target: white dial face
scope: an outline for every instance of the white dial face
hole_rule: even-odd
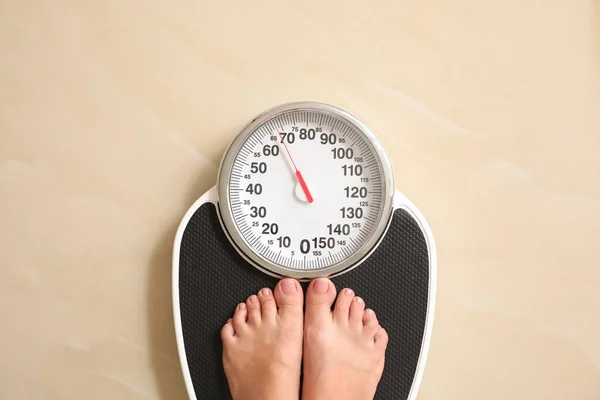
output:
[[[232,218],[239,235],[250,249],[261,258],[281,267],[296,270],[316,270],[330,267],[344,261],[364,245],[373,235],[378,225],[387,223],[387,217],[383,216],[383,200],[386,195],[381,161],[370,140],[360,130],[343,118],[317,110],[310,111],[291,111],[278,115],[259,126],[248,136],[235,156],[230,173],[228,200]]]

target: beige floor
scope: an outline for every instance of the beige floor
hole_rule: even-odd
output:
[[[432,225],[439,248],[439,301],[431,351],[419,400],[600,399],[600,262],[596,254],[600,246],[600,4],[597,0],[411,1],[366,2],[362,1],[32,1],[5,0],[0,3],[0,379],[0,399],[182,399],[186,397],[176,353],[170,297],[170,256],[175,227],[187,207],[214,183],[218,163],[227,144],[248,119],[272,105],[306,98],[331,102],[353,111],[375,128],[392,158],[399,188],[419,206]]]

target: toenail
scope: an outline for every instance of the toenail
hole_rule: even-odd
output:
[[[266,288],[263,288],[261,292],[264,297],[266,297],[270,296],[271,293],[270,289]]]
[[[356,297],[355,300],[357,304],[362,304],[363,302],[362,298],[358,297]]]
[[[374,311],[370,309],[367,309],[366,312],[366,314],[371,315],[375,314],[374,313]]]
[[[293,294],[297,292],[297,284],[295,280],[289,279],[287,279],[282,281],[281,286],[282,292],[285,294]]]
[[[346,289],[345,290],[345,294],[349,296],[355,295],[354,294],[353,290],[352,290],[348,288]]]
[[[246,309],[246,305],[244,303],[240,303],[238,308],[240,309],[238,310],[242,310]]]
[[[328,290],[330,285],[329,286],[329,281],[325,279],[319,279],[315,281],[313,288],[315,292],[319,294],[323,294],[327,293]]]
[[[251,295],[249,299],[251,303],[256,303],[258,300],[257,296],[255,295]]]

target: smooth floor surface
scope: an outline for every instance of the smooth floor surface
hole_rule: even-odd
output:
[[[600,2],[592,0],[422,1],[119,1],[1,1],[0,8],[0,399],[186,399],[176,348],[171,305],[171,252],[176,226],[190,204],[215,183],[218,164],[228,143],[247,121],[265,109],[283,102],[308,99],[330,102],[361,116],[378,134],[392,158],[398,187],[425,213],[435,233],[439,254],[439,291],[433,340],[419,400],[592,400],[600,398],[600,188]]]

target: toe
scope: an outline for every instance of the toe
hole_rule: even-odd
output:
[[[336,290],[334,284],[329,279],[321,278],[311,282],[307,290],[306,303],[306,318],[307,322],[311,322],[327,320],[331,321],[332,316],[331,311],[331,306],[336,296]]]
[[[388,341],[388,335],[385,329],[380,327],[377,331],[374,337],[375,345],[377,346],[385,349],[387,345]]]
[[[353,291],[349,288],[345,288],[338,294],[333,313],[334,318],[337,322],[347,324],[348,322],[350,307],[355,296]]]
[[[284,318],[298,316],[302,316],[303,308],[303,302],[304,300],[301,286],[297,280],[289,278],[285,278],[278,283],[275,289],[274,293],[277,305],[279,309],[279,315]]]
[[[257,295],[252,295],[247,299],[246,304],[248,315],[248,323],[251,325],[255,325],[260,323],[262,319],[261,316],[261,312],[260,303]]]
[[[229,319],[222,328],[221,333],[221,337],[222,341],[226,344],[230,342],[234,339],[235,331],[232,323],[232,319]]]
[[[373,337],[379,328],[379,324],[378,320],[374,311],[370,309],[364,311],[362,322],[364,327],[364,331],[369,337]]]
[[[233,317],[232,324],[233,322],[233,327],[237,335],[238,334],[244,331],[245,328],[247,328],[247,308],[245,303],[240,303],[236,308]]]
[[[363,323],[362,321],[363,317],[365,304],[363,299],[359,297],[355,297],[350,306],[349,317],[349,324],[358,329],[362,327]]]
[[[273,294],[271,290],[267,288],[264,288],[259,291],[258,296],[261,308],[261,316],[263,321],[270,321],[274,323],[277,312],[277,308]]]

